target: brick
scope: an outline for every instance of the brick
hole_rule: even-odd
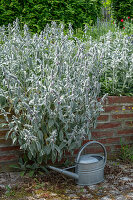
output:
[[[112,106],[108,105],[104,107],[103,106],[104,112],[110,112],[115,111],[116,112],[123,111],[123,112],[131,110],[129,111],[133,111],[133,105],[127,106],[122,106],[124,105],[119,106],[113,105]]]
[[[0,137],[5,137],[6,133],[10,130],[0,130]]]
[[[99,121],[107,121],[109,117],[108,115],[100,115],[98,118]]]
[[[125,136],[124,139],[125,144],[127,142],[129,144],[133,144],[133,135],[129,136]]]
[[[9,161],[18,159],[18,156],[14,155],[3,155],[5,156],[0,156],[0,162]]]
[[[113,130],[112,132],[110,131],[100,131],[102,132],[93,131],[92,133],[92,137],[100,138],[101,137],[109,137],[113,136]]]
[[[10,139],[6,139],[8,140],[2,139],[0,137],[0,145],[7,145],[5,146],[10,145],[8,146],[12,145],[12,140]]]
[[[84,141],[83,139],[82,146],[88,142],[90,141],[94,141],[92,140],[85,139]]]
[[[133,135],[129,136],[123,136],[122,139],[120,136],[120,140],[121,139],[123,140],[123,144],[127,144],[132,145],[133,143]],[[116,148],[121,148],[121,147],[120,143],[116,145]]]
[[[111,151],[111,147],[109,146],[105,146],[106,151],[109,152]]]
[[[89,153],[87,154],[91,153],[90,154],[96,153],[95,154],[104,152],[105,151],[101,148],[97,146],[93,148],[90,148],[86,149],[85,154]],[[112,149],[108,146],[104,148],[106,149],[107,153],[108,152]]]
[[[133,127],[133,121],[126,121],[125,124],[126,125],[130,127]]]
[[[7,147],[0,147],[0,152],[3,151],[11,151],[20,150],[20,147],[18,146],[11,146]]]
[[[121,149],[121,145],[114,145],[114,149]]]
[[[125,110],[132,110],[133,112],[133,105],[129,105],[131,106],[125,106]]]
[[[124,130],[119,130],[118,129],[117,134],[127,135],[128,134],[133,134],[133,129],[122,129]]]
[[[113,123],[107,123],[103,124],[105,123],[101,124],[98,124],[96,128],[97,129],[105,129],[112,128],[116,128],[122,125],[120,124],[122,123],[111,122]]]
[[[85,149],[85,154],[89,154],[90,152],[90,154],[95,153],[99,153],[103,152],[103,151],[102,147],[101,149],[98,145],[93,147],[89,148],[91,147]]]
[[[108,98],[108,102],[109,104],[120,103],[133,103],[133,97],[123,96],[120,97],[116,96],[109,96]]]
[[[109,138],[97,140],[101,143],[106,144],[113,144],[121,142],[120,141],[120,137],[117,137],[113,138]]]
[[[104,108],[103,106],[104,112],[109,112],[116,111],[114,112],[124,111],[122,112],[129,111],[133,111],[133,105],[126,106],[122,105],[121,106],[113,105],[106,105]]]
[[[103,151],[102,147],[98,144],[93,144],[87,147],[90,147],[85,149],[87,150],[84,150],[89,153],[103,152]],[[83,145],[90,141],[94,141],[92,140],[84,140],[82,145]],[[105,146],[105,147],[107,151],[110,151],[111,150],[110,146],[106,146],[108,147]],[[78,149],[77,154],[79,151]],[[101,142],[98,140],[97,140],[97,141]],[[95,149],[95,150],[94,151],[94,149]]]
[[[132,118],[133,116],[132,112],[131,114],[120,114],[112,115],[112,118],[115,119],[129,118]]]
[[[120,142],[120,138],[118,137],[116,138],[107,138],[106,140],[107,144],[109,143],[113,144],[111,143],[115,143]]]
[[[105,112],[117,111],[115,112],[120,111],[122,110],[122,106],[108,106],[104,107],[104,112]]]

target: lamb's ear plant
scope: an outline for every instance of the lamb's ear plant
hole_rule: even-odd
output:
[[[62,24],[58,26],[53,22],[50,27],[48,24],[40,35],[34,34],[36,35],[31,36],[26,25],[25,24],[23,32],[20,31],[18,22],[14,22],[13,26],[8,26],[5,32],[1,33],[3,43],[0,47],[0,74],[1,84],[0,95],[5,102],[7,102],[6,107],[1,104],[1,111],[5,117],[9,125],[9,131],[6,136],[6,138],[11,137],[14,144],[19,143],[21,149],[27,153],[29,160],[36,159],[37,163],[47,162],[47,160],[52,160],[54,163],[58,157],[58,161],[63,157],[63,153],[66,151],[73,153],[74,149],[80,147],[83,139],[87,136],[90,140],[91,134],[91,128],[96,127],[96,120],[102,110],[103,97],[99,102],[98,99],[100,88],[99,78],[102,71],[102,64],[99,58],[99,54],[96,45],[86,52],[83,42],[73,37],[71,26],[68,34],[64,36],[64,28]],[[10,122],[8,116],[10,112],[14,113]]]
[[[103,73],[100,79],[101,85],[101,95],[108,93],[109,95],[120,96],[120,95],[127,96],[133,96],[133,89],[132,85],[133,81],[133,47],[132,49],[133,42],[133,38],[132,36],[124,35],[123,31],[119,30],[113,33],[110,31],[105,35],[104,35],[100,38],[99,42],[93,42],[93,45],[97,45],[97,48],[100,53],[100,59],[102,59],[103,69]]]

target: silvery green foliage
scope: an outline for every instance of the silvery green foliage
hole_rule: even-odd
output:
[[[70,39],[74,36],[70,25],[68,35],[64,35],[64,28],[62,24],[58,26],[53,22],[50,27],[48,24],[40,35],[34,34],[36,35],[31,36],[26,25],[24,27],[23,33],[20,32],[18,23],[14,22],[13,26],[8,25],[8,30],[1,28],[0,38],[2,41],[0,48],[0,63],[1,87],[0,92],[1,98],[5,98],[8,103],[9,108],[9,112],[13,111],[12,121],[10,123],[7,116],[8,112],[1,106],[1,110],[9,123],[10,130],[7,136],[8,138],[10,133],[13,140],[13,143],[18,142],[21,148],[27,152],[29,159],[36,158],[38,162],[47,161],[47,159],[52,159],[53,163],[58,156],[58,159],[62,158],[64,150],[72,152],[76,148],[80,146],[83,139],[87,136],[90,138],[90,129],[96,126],[96,120],[102,110],[102,105],[103,97],[100,102],[97,100],[100,90],[99,76],[101,75],[102,67],[99,57],[98,47],[95,44],[87,53],[84,47],[84,43],[76,38]]]
[[[110,88],[111,89],[113,94],[117,95],[121,95],[124,93],[130,93],[129,89],[131,90],[133,82],[133,38],[126,35],[123,36],[121,32],[116,32],[115,35],[115,39],[114,40],[114,35],[110,32],[105,36],[104,37],[104,45],[102,41],[103,37],[102,36],[101,41],[99,44],[99,51],[102,47],[103,51],[103,58],[102,56],[103,61],[103,65],[105,73],[104,74],[106,83],[105,81],[106,88]],[[132,89],[132,93],[133,95],[133,91]]]
[[[117,31],[113,33],[110,31],[105,35],[100,38],[100,41],[94,41],[90,45],[90,41],[88,42],[87,40],[87,46],[91,47],[89,51],[91,51],[91,48],[93,49],[94,44],[97,48],[99,59],[102,60],[103,69],[103,73],[101,77],[102,89],[102,94],[106,93],[107,92],[111,95],[122,95],[124,94],[133,95],[133,91],[132,87],[133,83],[133,36],[128,36],[123,34],[122,30],[117,30]]]

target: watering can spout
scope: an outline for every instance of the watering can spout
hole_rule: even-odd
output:
[[[57,168],[52,166],[48,166],[48,168],[63,174],[69,176],[70,177],[78,180],[79,177],[78,174],[65,170]]]

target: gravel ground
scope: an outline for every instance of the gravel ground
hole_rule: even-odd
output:
[[[21,177],[19,172],[1,173],[0,176],[0,200],[133,200],[133,164],[127,164],[109,161],[106,165],[105,170],[105,181],[96,185],[88,186],[80,186],[76,185],[75,181],[63,175],[56,172],[51,172],[47,175],[37,175],[33,178],[29,178],[28,176]]]

